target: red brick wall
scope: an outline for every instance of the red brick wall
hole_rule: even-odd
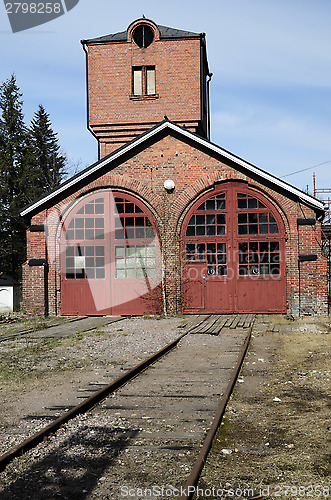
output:
[[[142,49],[130,40],[126,42],[88,43],[88,77],[89,123],[94,132],[100,140],[102,157],[164,119],[165,114],[171,120],[186,126],[194,132],[199,132],[199,124],[203,119],[201,111],[201,41],[199,37],[184,39],[156,39],[149,47]],[[155,66],[156,76],[156,97],[132,97],[132,66]]]
[[[173,137],[167,136],[117,167],[63,200],[54,207],[34,217],[31,224],[39,224],[48,216],[48,234],[50,262],[49,281],[49,305],[51,313],[60,314],[60,288],[58,256],[58,245],[60,230],[57,214],[65,213],[69,204],[83,194],[99,188],[110,187],[134,194],[144,201],[153,214],[158,225],[167,260],[166,287],[168,310],[173,313],[180,312],[181,298],[179,247],[181,224],[189,207],[198,196],[213,188],[214,184],[223,180],[240,179],[247,182],[251,188],[263,193],[278,209],[284,223],[286,239],[286,279],[288,311],[297,316],[300,306],[304,312],[321,314],[327,312],[326,259],[321,256],[321,225],[318,221],[315,226],[297,226],[297,217],[317,217],[313,210],[264,185],[244,174]],[[41,299],[44,289],[35,268],[28,269],[25,265],[24,286],[25,307],[29,310],[34,310]],[[43,255],[44,242],[42,233],[30,233],[28,237],[28,259]],[[318,254],[317,262],[301,262],[299,274],[298,254]],[[163,183],[168,178],[172,179],[176,186],[174,192],[169,194],[164,190]]]
[[[32,314],[43,315],[48,312],[45,309],[45,268],[43,265],[37,266],[29,266],[28,262],[31,259],[46,259],[46,241],[44,232],[31,232],[27,229],[27,260],[23,265],[23,273],[22,277],[23,281],[23,308],[28,312]],[[43,211],[34,217],[32,224],[40,225],[45,223],[45,211]]]

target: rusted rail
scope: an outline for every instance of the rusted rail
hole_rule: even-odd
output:
[[[195,493],[198,482],[205,463],[209,452],[212,446],[218,430],[221,424],[228,401],[231,395],[241,369],[251,338],[252,326],[246,338],[243,347],[240,357],[234,370],[233,374],[225,392],[211,427],[206,436],[197,459],[187,480],[183,488],[183,493],[180,500],[188,500],[192,499]]]
[[[6,453],[0,456],[0,472],[13,460],[33,448],[42,441],[46,437],[55,432],[63,425],[78,415],[86,412],[121,387],[138,375],[147,368],[176,347],[180,340],[192,330],[192,327],[161,349],[111,383],[97,391],[84,401],[67,412],[50,424]]]
[[[4,470],[6,466],[16,458],[22,455],[36,446],[48,436],[54,433],[62,426],[78,415],[86,412],[98,404],[103,400],[137,376],[176,347],[182,338],[199,327],[204,322],[206,318],[188,329],[177,338],[108,385],[100,389],[82,402],[64,414],[53,422],[0,457],[0,471]],[[251,337],[252,325],[245,339],[242,351],[215,417],[211,427],[207,434],[198,457],[194,466],[183,489],[184,493],[180,500],[188,500],[192,498],[195,492],[200,475],[210,450],[223,417],[227,403],[230,397],[236,382],[250,342]]]

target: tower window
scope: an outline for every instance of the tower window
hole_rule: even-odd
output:
[[[153,95],[156,93],[155,88],[155,66],[142,66],[138,67],[133,67],[132,74],[132,94],[136,96],[149,95]]]
[[[133,35],[133,39],[137,46],[141,48],[146,48],[152,43],[154,39],[154,35],[153,31],[150,27],[143,24],[141,25],[140,25],[134,30]]]

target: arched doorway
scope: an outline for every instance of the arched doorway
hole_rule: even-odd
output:
[[[143,203],[131,195],[104,189],[85,196],[70,210],[64,221],[61,234],[60,245],[61,275],[61,314],[95,315],[114,314],[151,314],[159,312],[161,299],[160,286],[161,279],[159,242],[155,223],[151,213]]]
[[[181,236],[182,266],[182,309],[184,313],[202,312],[209,313],[253,312],[286,312],[285,249],[285,236],[284,225],[277,209],[264,196],[240,182],[228,182],[215,186],[214,190],[200,197],[190,209],[183,222]]]

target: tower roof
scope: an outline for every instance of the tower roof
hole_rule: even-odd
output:
[[[154,23],[158,30],[159,31],[160,39],[183,38],[202,38],[206,35],[203,33],[197,33],[189,31],[181,30],[173,28],[160,25]],[[114,42],[127,41],[128,34],[128,30],[132,23],[131,23],[128,29],[124,31],[99,37],[89,39],[81,40],[81,43],[86,43],[84,44],[93,43]],[[133,21],[150,21],[150,20],[143,18]]]

